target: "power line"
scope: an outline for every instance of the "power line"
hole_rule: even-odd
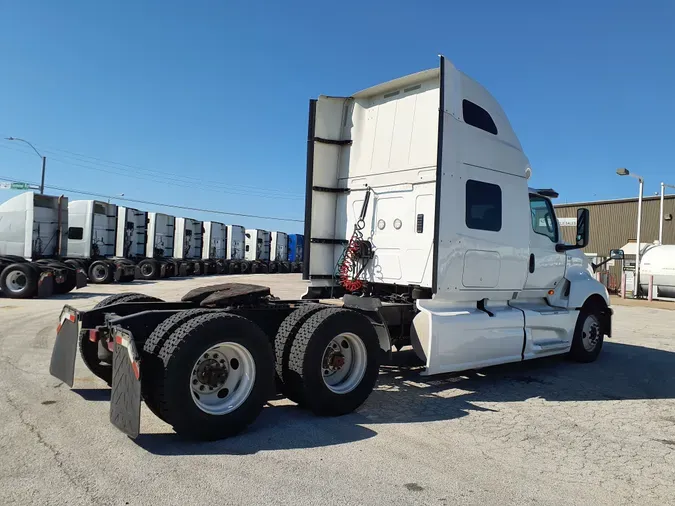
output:
[[[184,188],[195,188],[212,192],[223,193],[248,197],[253,196],[263,198],[275,198],[287,200],[301,200],[304,198],[298,194],[280,193],[273,193],[279,190],[269,190],[262,188],[256,188],[256,191],[250,189],[238,188],[234,185],[227,183],[199,179],[186,176],[175,176],[157,171],[149,171],[157,174],[146,174],[140,175],[136,173],[121,172],[112,169],[108,166],[103,166],[109,168],[103,168],[65,160],[52,156],[49,158],[54,162],[110,174],[158,183]],[[6,149],[24,153],[29,153],[26,150],[10,146],[0,144],[0,147]],[[179,177],[194,179],[196,181],[182,181]],[[204,184],[212,185],[217,185],[224,188],[212,188]],[[43,150],[48,153],[54,153],[51,151]],[[84,161],[76,158],[72,158],[76,160]],[[118,167],[112,167],[114,169]]]
[[[174,178],[186,179],[201,182],[206,182],[215,184],[231,186],[248,189],[266,191],[303,197],[299,194],[271,188],[267,189],[256,186],[227,183],[220,181],[206,180],[202,178],[187,175],[171,173],[154,169],[149,169],[134,165],[104,159],[78,153],[71,151],[58,148],[53,148],[47,147],[43,150],[47,152],[52,152],[56,151],[62,153],[74,156],[76,160],[83,161],[91,164],[90,160],[94,160],[104,165],[111,166],[109,165],[124,167],[129,169],[151,173],[158,175],[167,176]]]
[[[304,220],[298,219],[256,215],[215,210],[172,204],[162,203],[112,195],[108,195],[82,190],[73,189],[50,185],[45,185],[46,188],[73,193],[109,199],[138,203],[149,205],[179,209],[215,214],[224,215],[272,220],[276,221],[304,223]],[[0,178],[17,182],[15,178],[0,175]],[[38,184],[31,181],[21,181],[30,184]]]

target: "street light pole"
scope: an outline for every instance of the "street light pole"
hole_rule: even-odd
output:
[[[46,157],[41,155],[37,149],[28,141],[24,139],[12,137],[7,137],[6,140],[13,141],[19,141],[29,145],[42,160],[41,184],[40,185],[40,194],[44,194],[44,185],[46,165]]]
[[[629,170],[625,168],[620,168],[615,172],[621,176],[630,176],[638,179],[639,183],[638,209],[637,216],[637,237],[636,239],[637,243],[636,254],[635,277],[633,292],[634,297],[638,297],[639,291],[639,276],[640,268],[641,246],[641,224],[642,208],[643,192],[644,180],[642,177],[635,174],[631,174]]]
[[[660,185],[661,192],[660,193],[660,203],[659,226],[659,244],[663,244],[663,231],[664,211],[665,189],[666,187],[675,188],[675,185],[671,185],[661,182]]]
[[[46,162],[46,158],[44,155],[42,158],[41,184],[40,182],[40,194],[44,194],[44,184],[45,178]]]

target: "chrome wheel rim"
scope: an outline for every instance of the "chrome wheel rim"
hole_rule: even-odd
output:
[[[598,318],[594,315],[588,315],[582,328],[582,342],[586,351],[591,352],[595,349],[601,336],[600,325]]]
[[[351,392],[359,385],[365,374],[367,366],[367,351],[365,345],[359,336],[352,333],[341,333],[333,338],[326,347],[323,354],[321,366],[321,372],[324,383],[329,390],[337,394],[345,394]]]
[[[95,280],[104,280],[107,274],[107,270],[106,267],[100,264],[95,266],[92,270],[92,274]]]
[[[222,342],[203,352],[192,368],[190,379],[190,390],[193,401],[200,410],[211,415],[224,415],[232,412],[241,406],[249,396],[255,383],[256,371],[254,359],[248,349],[238,343],[230,342]]]
[[[27,281],[25,274],[22,271],[16,270],[10,273],[6,278],[6,283],[7,287],[11,292],[15,293],[20,292],[26,287]]]

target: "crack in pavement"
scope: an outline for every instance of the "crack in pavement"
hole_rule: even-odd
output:
[[[29,432],[35,436],[39,444],[50,452],[57,466],[75,489],[82,491],[92,504],[99,504],[94,493],[89,488],[84,481],[78,482],[75,475],[66,467],[61,457],[61,453],[51,444],[47,441],[36,425],[25,418],[25,410],[21,409],[10,396],[5,393],[4,397],[7,401],[8,405],[16,412],[21,423]]]

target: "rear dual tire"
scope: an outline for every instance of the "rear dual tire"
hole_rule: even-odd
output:
[[[379,372],[380,347],[377,334],[371,322],[361,314],[347,309],[310,305],[291,314],[282,324],[275,340],[276,370],[282,380],[283,390],[287,397],[302,406],[306,406],[318,415],[337,416],[352,412],[364,403],[375,386]]]
[[[154,385],[153,397],[158,404],[158,410],[180,435],[191,439],[214,440],[231,436],[240,432],[255,420],[272,392],[274,360],[271,346],[265,333],[251,321],[239,316],[221,312],[192,317],[171,333],[158,354],[163,366],[161,383]]]

